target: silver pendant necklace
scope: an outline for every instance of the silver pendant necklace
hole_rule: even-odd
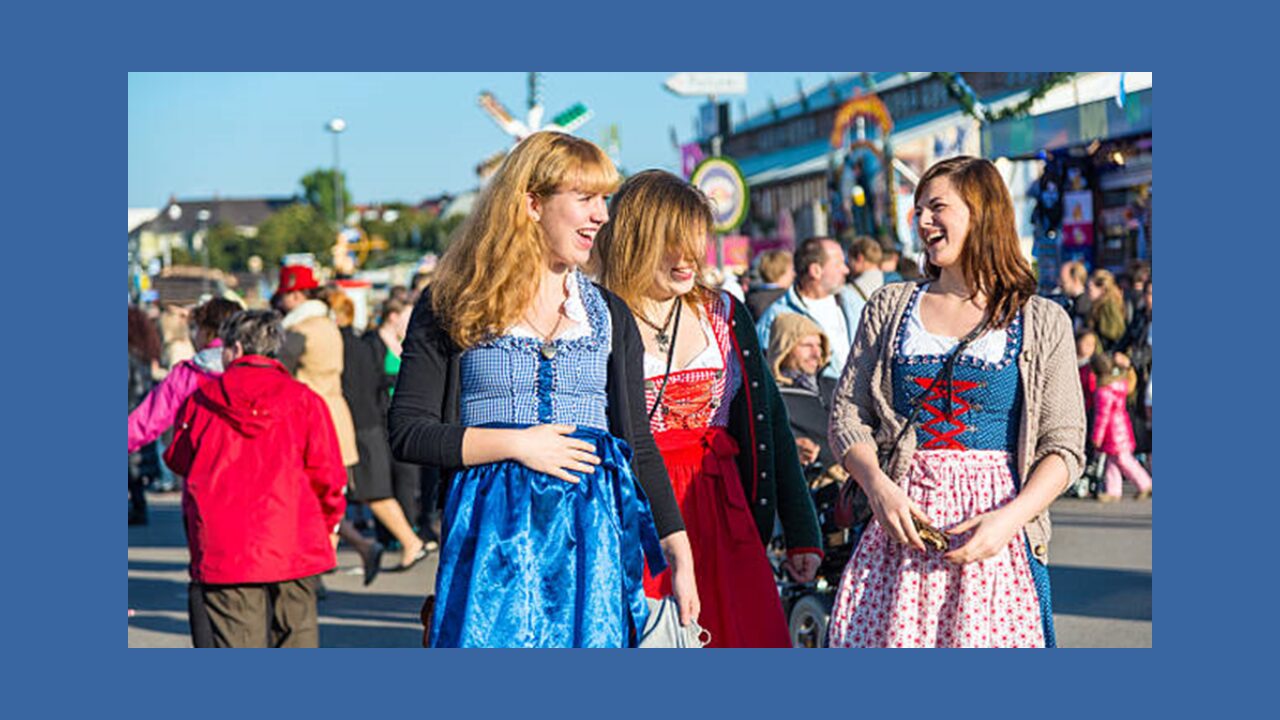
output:
[[[637,313],[637,317],[656,332],[655,339],[660,353],[665,354],[670,350],[671,344],[674,338],[669,332],[676,314],[680,306],[680,298],[677,297],[673,303],[665,321],[661,327],[651,321],[642,313]]]
[[[552,360],[556,356],[557,350],[553,339],[563,320],[564,316],[564,302],[560,306],[557,310],[557,318],[555,323],[549,333],[543,333],[529,318],[527,314],[524,318],[526,322],[534,332],[542,336],[539,352],[544,359],[548,361]]]

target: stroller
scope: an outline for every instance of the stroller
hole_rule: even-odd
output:
[[[825,554],[814,581],[809,583],[796,583],[781,565],[786,558],[785,546],[779,527],[775,527],[775,533],[769,547],[769,553],[788,626],[793,648],[826,648],[828,627],[836,589],[845,566],[851,557],[863,530],[863,525],[848,529],[837,527],[833,517],[840,484],[848,476],[838,464],[825,468],[816,464],[806,468],[806,475],[817,513],[824,542]]]

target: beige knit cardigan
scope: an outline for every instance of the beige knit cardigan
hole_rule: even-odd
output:
[[[1018,359],[1023,403],[1016,451],[1017,471],[1023,483],[1040,460],[1051,454],[1058,454],[1066,464],[1068,483],[1078,477],[1083,465],[1086,427],[1082,387],[1079,379],[1070,317],[1059,305],[1043,297],[1030,297],[1023,309],[1024,340]],[[833,398],[830,421],[830,442],[836,457],[843,458],[854,444],[866,443],[888,450],[907,420],[893,410],[892,362],[895,336],[917,283],[906,282],[887,285],[872,295],[865,308],[849,358]],[[1026,530],[1033,554],[1042,562],[1047,562],[1051,528],[1047,509],[1028,522]],[[887,474],[904,487],[916,445],[915,432],[907,432]]]

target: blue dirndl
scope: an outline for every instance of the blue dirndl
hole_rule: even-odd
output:
[[[431,629],[431,647],[632,647],[649,614],[642,584],[644,561],[665,567],[649,504],[631,469],[631,450],[625,442],[602,430],[580,426],[571,436],[593,443],[601,464],[576,485],[530,469],[511,460],[468,468],[453,478],[443,520],[445,537],[437,573],[435,609]]]

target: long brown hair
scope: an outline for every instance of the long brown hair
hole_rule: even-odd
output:
[[[916,188],[915,203],[919,204],[923,191],[933,179],[946,177],[969,208],[970,221],[960,260],[962,273],[972,293],[971,298],[981,294],[987,298],[987,317],[993,327],[1005,327],[1013,320],[1019,310],[1036,291],[1036,277],[1021,251],[1010,193],[995,166],[988,160],[966,156],[960,156],[938,162],[929,168],[921,178]],[[926,275],[934,280],[940,276],[941,269],[926,260]]]
[[[604,195],[618,187],[618,172],[606,154],[591,142],[558,132],[537,132],[525,139],[506,157],[440,261],[431,286],[431,305],[452,340],[464,350],[501,331],[517,320],[535,295],[545,262],[546,246],[540,226],[527,214],[526,197],[529,193],[544,198],[564,189]]]
[[[142,308],[130,305],[128,309],[128,351],[143,361],[149,362],[158,361],[161,356],[161,341],[158,330]]]
[[[715,296],[715,291],[706,285],[703,278],[706,261],[706,238],[714,222],[711,204],[701,191],[679,177],[662,170],[647,170],[628,178],[610,201],[610,219],[597,234],[590,267],[604,286],[622,298],[634,312],[638,312],[644,298],[653,287],[656,273],[666,255],[675,251],[694,265],[695,279],[694,289],[684,297],[686,304],[697,311]]]

